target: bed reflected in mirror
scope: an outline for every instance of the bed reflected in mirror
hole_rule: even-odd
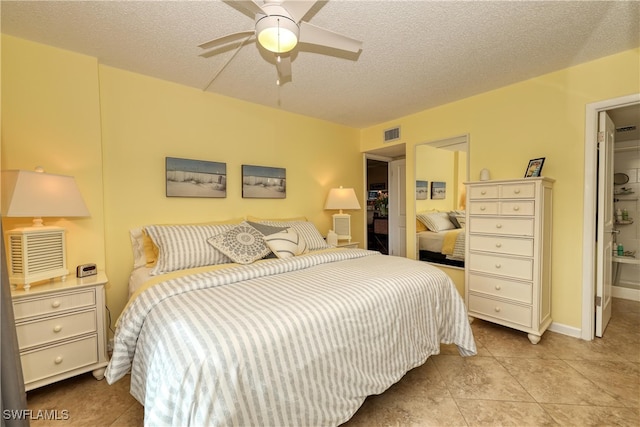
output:
[[[416,258],[423,261],[460,268],[464,268],[465,241],[465,206],[466,198],[464,182],[468,181],[468,168],[469,138],[467,134],[457,137],[419,144],[415,148],[415,177],[416,199],[415,203],[416,239]]]

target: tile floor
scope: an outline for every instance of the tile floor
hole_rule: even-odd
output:
[[[345,427],[378,426],[640,426],[640,302],[616,299],[613,306],[613,316],[604,338],[589,342],[550,332],[546,332],[538,346],[530,344],[524,333],[477,320],[473,324],[479,355],[464,359],[458,355],[455,346],[443,346],[442,354],[429,358],[425,364],[409,372],[404,378],[381,395],[369,397]],[[143,407],[128,394],[129,381],[128,377],[111,386],[87,374],[29,392],[28,405],[31,410],[69,410],[69,421],[33,421],[32,425],[142,426],[143,422]]]

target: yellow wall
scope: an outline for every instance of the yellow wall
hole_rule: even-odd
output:
[[[477,180],[481,169],[488,168],[493,179],[521,178],[530,159],[546,156],[542,174],[556,179],[554,190],[554,211],[552,316],[555,322],[579,328],[581,324],[583,198],[584,180],[585,106],[590,103],[640,92],[640,49],[634,49],[525,81],[362,130],[361,150],[366,151],[382,147],[381,136],[385,128],[398,125],[402,127],[402,142],[406,144],[407,162],[407,212],[414,211],[414,146],[421,142],[443,139],[462,134],[470,134],[469,155],[471,180]],[[415,245],[415,224],[407,220],[407,254]]]
[[[353,187],[362,195],[362,155],[359,150],[357,130],[334,124],[203,92],[199,90],[99,65],[96,59],[2,35],[2,169],[31,169],[41,164],[47,171],[74,175],[91,213],[90,219],[44,220],[50,224],[58,223],[67,228],[67,263],[73,269],[78,263],[95,262],[108,274],[107,300],[113,323],[126,303],[128,276],[133,263],[128,229],[145,224],[197,222],[249,215],[269,217],[306,216],[324,233],[330,228],[331,212],[322,210],[329,188],[341,185]],[[165,198],[165,156],[227,162],[227,197],[222,199]],[[285,200],[243,199],[241,193],[241,164],[285,167],[287,174],[287,196]],[[363,217],[356,214],[353,218],[354,240],[363,241]],[[4,219],[5,230],[25,221]]]
[[[45,218],[45,224],[62,226],[66,229],[67,255],[68,268],[75,274],[75,266],[82,263],[95,262],[104,269],[105,256],[104,214],[102,192],[102,172],[97,59],[49,47],[2,35],[2,117],[1,168],[32,170],[41,165],[47,172],[74,176],[92,217],[72,220]],[[4,230],[31,225],[31,218],[21,219],[3,219]]]

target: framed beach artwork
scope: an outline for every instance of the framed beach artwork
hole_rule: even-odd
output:
[[[416,200],[424,200],[428,199],[428,181],[424,181],[418,180],[416,182]]]
[[[277,199],[286,198],[286,168],[281,168],[250,165],[242,165],[242,198],[264,198]]]
[[[445,199],[446,197],[446,182],[432,182],[431,187],[431,199],[437,200],[438,199]]]
[[[166,157],[166,197],[226,198],[226,163],[168,157]]]

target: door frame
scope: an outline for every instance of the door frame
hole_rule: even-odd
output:
[[[584,192],[583,235],[583,248],[582,275],[583,279],[582,290],[582,311],[581,338],[585,340],[593,340],[595,336],[595,293],[596,279],[595,264],[597,260],[596,255],[596,230],[597,196],[598,187],[597,182],[597,152],[598,118],[599,112],[610,110],[640,103],[640,93],[587,104],[586,106],[585,135]]]

